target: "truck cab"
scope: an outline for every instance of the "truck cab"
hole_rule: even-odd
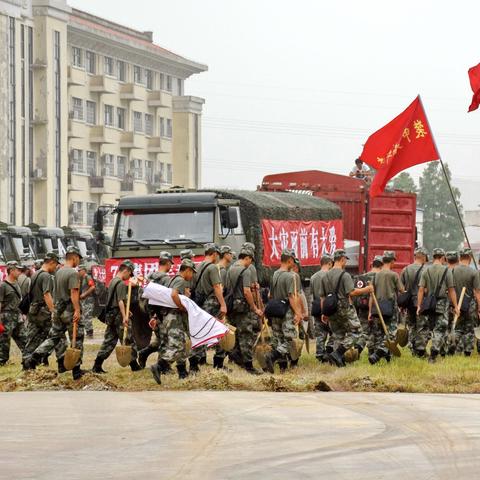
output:
[[[84,261],[87,265],[92,264],[98,264],[99,260],[95,250],[95,239],[92,233],[87,230],[73,229],[73,228],[64,226],[61,230],[64,234],[64,240],[67,247],[71,245],[78,247],[82,256]]]
[[[41,227],[35,224],[31,224],[28,226],[32,231],[33,236],[32,241],[32,246],[37,258],[44,258],[45,254],[52,251],[58,255],[61,260],[65,257],[66,246],[64,237],[65,237],[63,230],[57,227]]]
[[[32,265],[35,259],[35,254],[32,245],[32,233],[29,227],[23,227],[11,226],[1,223],[0,226],[0,249],[6,262],[13,260],[28,265]]]

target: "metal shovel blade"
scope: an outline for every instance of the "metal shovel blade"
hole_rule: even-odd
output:
[[[64,363],[65,369],[69,371],[71,370],[76,366],[80,359],[81,354],[81,350],[76,348],[72,348],[70,347],[66,349],[66,350],[64,358]]]
[[[405,347],[408,343],[408,330],[406,326],[404,325],[399,325],[397,329],[396,336],[396,341],[400,346],[401,347]]]
[[[289,351],[291,359],[294,361],[298,359],[301,356],[304,343],[301,339],[297,338],[294,338],[290,343]]]
[[[392,354],[393,355],[397,357],[401,357],[401,352],[397,344],[398,343],[393,342],[389,340],[386,340],[386,345],[389,350]]]
[[[122,367],[126,367],[131,363],[132,359],[132,347],[130,346],[124,345],[120,345],[115,348],[115,349],[117,360],[120,366]]]
[[[262,369],[266,368],[266,365],[265,356],[270,353],[272,349],[270,345],[265,343],[261,343],[256,346],[255,351],[255,357],[257,361]]]

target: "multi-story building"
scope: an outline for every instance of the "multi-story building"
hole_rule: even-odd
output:
[[[152,32],[141,32],[71,8],[63,0],[0,1],[0,32],[7,41],[0,51],[0,84],[0,220],[16,224],[38,223],[44,225],[91,225],[97,205],[113,204],[121,195],[148,193],[174,184],[192,188],[199,187],[201,171],[201,115],[204,99],[184,95],[184,83],[189,76],[206,70],[206,66],[172,53],[152,43]]]

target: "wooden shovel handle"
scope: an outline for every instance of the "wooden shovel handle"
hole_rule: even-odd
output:
[[[385,334],[387,337],[388,339],[388,331],[381,311],[375,294],[372,290],[371,294],[375,304],[378,314],[381,324]]]
[[[458,308],[460,309],[463,302],[464,297],[466,292],[466,287],[463,287],[461,291],[461,292],[458,304]],[[460,315],[456,314],[453,321],[452,326],[452,332],[454,332],[456,324]]]
[[[75,349],[76,347],[76,340],[77,334],[78,322],[74,322],[73,323],[72,341],[72,349]]]
[[[131,302],[132,286],[131,282],[129,280],[128,287],[127,299],[126,312],[126,316],[129,320]],[[123,338],[122,344],[125,345],[126,340],[128,331],[128,325],[124,327]]]

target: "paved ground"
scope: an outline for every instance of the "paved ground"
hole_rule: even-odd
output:
[[[0,394],[0,479],[90,479],[103,478],[126,479],[174,478],[179,479],[297,479],[397,479],[406,480],[478,478],[480,467],[480,395],[442,395],[314,393],[310,394],[229,392],[150,392],[128,393],[98,392],[30,392]]]

